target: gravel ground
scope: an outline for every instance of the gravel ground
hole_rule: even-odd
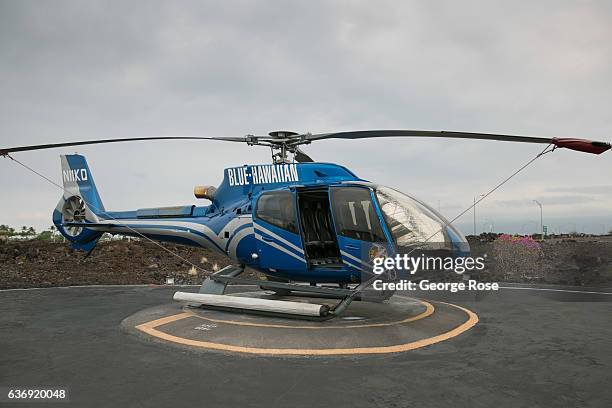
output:
[[[496,255],[494,244],[489,237],[469,238],[473,257],[487,255],[485,272],[474,276],[481,280],[508,282],[519,282],[576,285],[580,286],[607,285],[612,281],[612,236],[600,236],[596,237],[587,237],[548,239],[539,244],[540,250],[534,255],[529,256],[519,251],[509,253],[512,258],[510,262],[502,262]]]
[[[85,253],[72,250],[66,243],[33,240],[0,242],[0,289],[102,284],[163,284],[169,276],[174,278],[176,284],[199,284],[206,275],[229,264],[229,259],[206,249],[162,244],[199,268],[171,255],[150,242],[121,240],[100,242],[88,258]],[[536,253],[526,255],[512,248],[507,253],[510,259],[500,260],[490,236],[469,237],[473,257],[486,255],[486,271],[471,276],[483,281],[566,284],[582,286],[605,285],[612,282],[612,236],[546,240]],[[448,280],[461,279],[460,275],[450,273],[431,273],[419,276],[428,279]]]
[[[112,241],[100,242],[88,258],[85,253],[72,250],[67,244],[41,241],[33,241],[11,242],[0,244],[0,288],[16,288],[103,284],[164,284],[167,277],[173,277],[176,283],[200,283],[206,272],[217,270],[229,264],[229,259],[206,249],[171,245],[163,245],[201,269],[195,268],[190,264],[164,251],[151,242],[133,241]]]

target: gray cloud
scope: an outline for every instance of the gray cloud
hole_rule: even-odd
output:
[[[504,2],[276,2],[60,1],[48,2],[6,0],[0,3],[0,146],[81,139],[171,134],[238,135],[284,129],[313,132],[373,128],[425,128],[609,139],[612,132],[608,109],[612,104],[611,6],[609,2],[540,2],[528,5]],[[325,141],[306,148],[317,160],[343,163],[363,177],[415,194],[452,215],[539,152],[539,147],[494,142],[414,140]],[[266,149],[203,142],[165,143],[80,148],[88,158],[107,207],[119,209],[190,202],[193,183],[219,183],[224,166],[269,161]],[[498,209],[492,200],[515,200],[519,197],[547,197],[550,192],[594,195],[598,192],[573,189],[587,178],[590,185],[607,185],[612,166],[607,155],[597,157],[560,150],[537,161],[479,207],[483,219],[509,215],[519,220],[528,216],[519,205]],[[6,161],[0,161],[0,183],[3,193],[0,223],[47,225],[58,191]],[[611,197],[556,206],[567,217],[610,214]],[[59,154],[73,150],[24,153],[18,157],[59,181]]]
[[[581,186],[579,184],[578,186],[564,187],[560,187],[550,188],[545,190],[546,192],[557,193],[564,193],[569,192],[589,194],[600,195],[612,195],[612,185]]]
[[[580,195],[564,195],[562,196],[553,196],[541,197],[535,198],[543,205],[570,205],[588,203],[596,200],[592,197]],[[519,199],[513,200],[498,200],[494,202],[503,207],[519,207],[532,206],[536,205],[533,200]]]

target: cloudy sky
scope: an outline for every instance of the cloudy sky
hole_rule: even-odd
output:
[[[0,0],[0,147],[76,140],[164,135],[240,136],[284,129],[306,132],[393,128],[475,131],[543,136],[582,137],[610,141],[612,134],[612,3],[605,1],[541,1],[537,2],[453,1],[299,1],[216,1],[46,1]],[[543,146],[496,142],[408,139],[357,141],[321,141],[305,150],[319,161],[335,162],[348,166],[361,177],[394,187],[424,199],[451,219],[471,204],[474,196],[483,193],[538,153]],[[193,203],[192,190],[194,184],[219,184],[225,166],[269,162],[268,149],[204,141],[78,147],[87,157],[106,207],[118,210],[150,206]],[[539,210],[532,200],[543,202],[545,222],[554,230],[606,231],[612,228],[612,155],[595,156],[560,150],[542,158],[478,206],[478,228],[530,233],[539,227]],[[6,159],[0,160],[1,224],[47,227],[61,192]],[[75,152],[75,148],[14,154],[19,159],[60,183],[59,153]],[[457,222],[466,233],[472,232],[471,212]]]

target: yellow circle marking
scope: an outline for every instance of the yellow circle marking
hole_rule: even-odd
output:
[[[461,310],[468,315],[468,320],[451,330],[436,336],[407,343],[389,346],[325,349],[267,348],[237,346],[211,342],[188,339],[169,334],[156,329],[156,327],[194,316],[190,313],[185,312],[137,325],[136,329],[155,337],[168,341],[189,346],[223,351],[263,355],[340,355],[363,354],[378,354],[403,352],[420,348],[444,341],[457,336],[473,327],[478,321],[478,316],[470,310],[460,306],[443,302],[438,302]]]
[[[256,323],[217,319],[199,315],[190,311],[184,313],[189,313],[194,317],[195,317],[217,323],[256,327],[277,328],[302,329],[313,329],[317,330],[324,329],[341,329],[364,328],[380,327],[391,326],[416,321],[427,317],[434,313],[435,309],[433,305],[420,299],[415,299],[427,308],[427,309],[418,315],[401,320],[389,322],[373,323],[360,325],[326,326],[296,326],[277,324]]]

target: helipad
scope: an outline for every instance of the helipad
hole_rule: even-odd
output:
[[[174,303],[149,308],[132,315],[123,322],[125,328],[166,343],[182,347],[226,352],[268,355],[292,355],[297,356],[378,354],[403,352],[427,346],[450,339],[467,331],[479,321],[477,315],[466,308],[449,303],[396,296],[384,303],[364,302],[354,302],[344,316],[330,321],[316,322],[196,308]],[[288,300],[266,292],[248,292],[239,295]],[[316,301],[308,298],[297,298],[301,302]]]

